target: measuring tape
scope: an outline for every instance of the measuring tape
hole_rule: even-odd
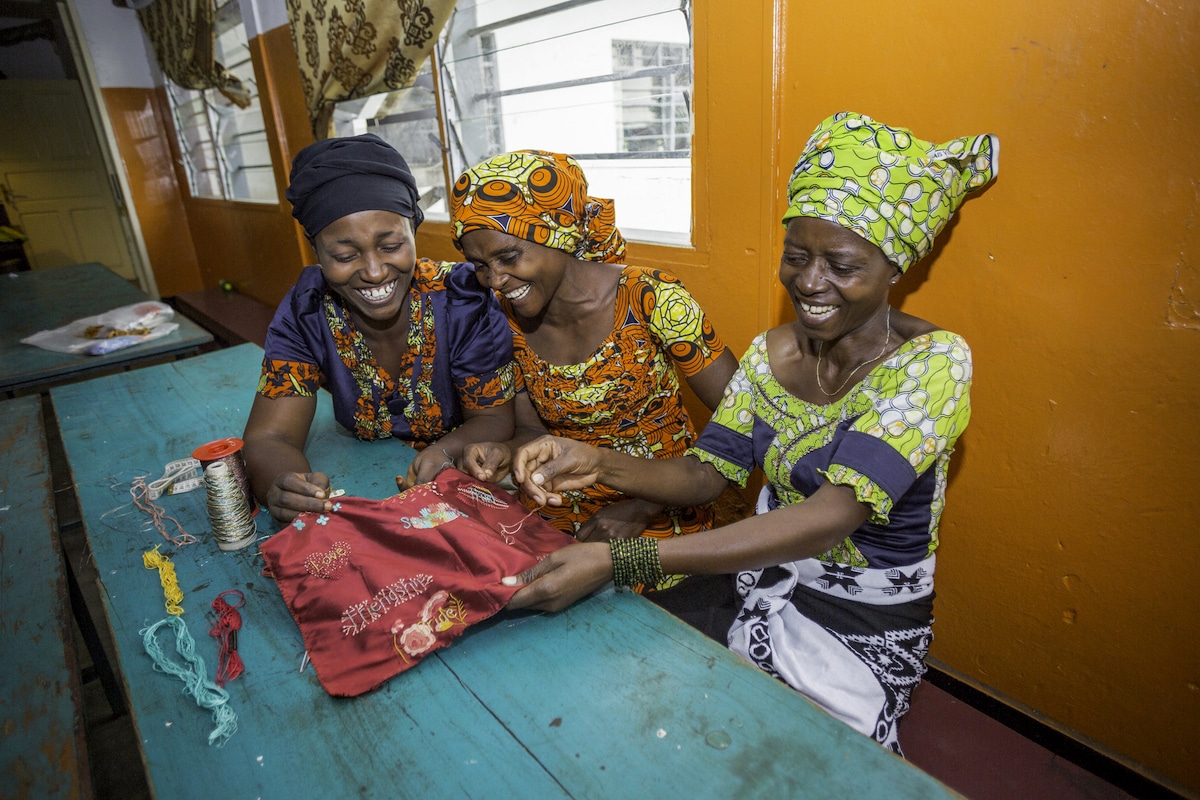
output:
[[[165,467],[164,475],[160,478],[147,484],[149,500],[155,500],[164,495],[172,495],[185,493],[204,486],[204,480],[199,459],[186,458],[170,462]]]

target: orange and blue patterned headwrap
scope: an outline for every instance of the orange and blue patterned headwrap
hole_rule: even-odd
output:
[[[588,182],[578,163],[571,156],[535,150],[524,150],[497,155],[470,168],[456,180],[450,196],[453,242],[461,250],[461,236],[475,230],[494,230],[548,247],[564,251],[581,260],[619,262],[625,251],[625,241],[616,226],[613,200],[588,196]]]
[[[881,248],[889,261],[903,272],[931,251],[935,239],[967,195],[983,187],[998,174],[999,139],[991,134],[959,138],[937,145],[916,138],[908,129],[886,126],[858,113],[841,112],[824,120],[811,135],[791,175],[788,188],[788,207],[782,223],[799,216],[818,218],[841,225]]]

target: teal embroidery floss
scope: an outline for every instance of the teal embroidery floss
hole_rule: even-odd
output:
[[[192,696],[200,707],[212,710],[215,727],[208,737],[209,745],[223,746],[237,730],[237,715],[228,705],[229,693],[208,679],[203,658],[195,652],[195,642],[181,618],[173,615],[141,630],[146,651],[154,663],[154,669],[179,678],[184,684],[184,693]],[[175,636],[175,650],[185,663],[174,661],[167,656],[157,637],[158,630],[165,625],[170,626]]]

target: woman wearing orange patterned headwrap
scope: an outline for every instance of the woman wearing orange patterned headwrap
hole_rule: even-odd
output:
[[[474,444],[464,451],[463,468],[478,478],[495,481],[507,474],[515,447],[548,432],[649,459],[681,456],[696,436],[683,404],[677,374],[681,373],[708,408],[715,408],[737,363],[690,294],[676,278],[655,270],[620,265],[626,244],[615,226],[612,200],[589,197],[587,181],[577,162],[568,156],[537,151],[500,154],[467,170],[456,182],[450,199],[454,241],[476,268],[479,281],[499,293],[513,332],[517,369],[517,435],[511,442]],[[672,508],[633,499],[601,485],[569,493],[562,507],[541,509],[550,523],[584,541],[644,536],[662,538],[711,528],[711,506]],[[680,576],[668,576],[655,585],[664,589],[680,582]]]

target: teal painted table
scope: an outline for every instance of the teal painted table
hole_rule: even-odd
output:
[[[374,692],[356,699],[333,699],[322,691],[310,666],[302,671],[303,642],[274,584],[263,576],[256,546],[224,554],[208,536],[202,491],[166,497],[160,503],[202,542],[169,552],[185,595],[183,617],[212,674],[217,646],[207,634],[209,602],[221,591],[237,587],[247,596],[238,648],[248,671],[228,686],[239,729],[221,750],[206,744],[212,716],[183,694],[179,680],[153,670],[137,631],[165,617],[158,575],[142,566],[142,552],[164,541],[127,507],[121,488],[136,474],[152,475],[202,442],[242,432],[263,351],[249,343],[203,356],[56,388],[51,392],[73,475],[153,790],[161,797],[422,797],[848,797],[933,798],[954,796],[941,784],[825,714],[785,687],[635,594],[605,590],[559,614],[501,613]],[[323,392],[307,449],[314,465],[350,494],[380,499],[395,492],[394,477],[404,472],[413,453],[395,441],[360,443],[337,427]]]
[[[30,390],[103,371],[134,366],[150,360],[195,353],[212,339],[211,334],[182,315],[176,314],[173,321],[179,323],[179,329],[162,338],[100,356],[60,353],[20,343],[21,339],[43,330],[52,330],[79,319],[150,299],[146,294],[99,263],[89,263],[50,269],[0,275],[0,393]]]

